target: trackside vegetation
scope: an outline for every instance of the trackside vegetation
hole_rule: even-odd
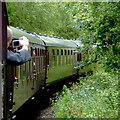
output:
[[[105,70],[100,67],[95,71],[94,71],[93,75],[89,76],[87,76],[84,78],[81,77],[80,79],[80,83],[74,84],[70,89],[65,86],[64,85],[63,90],[61,94],[56,99],[53,103],[53,108],[52,108],[54,112],[55,118],[118,118],[118,95],[119,95],[118,90],[118,73],[111,73],[105,72]]]

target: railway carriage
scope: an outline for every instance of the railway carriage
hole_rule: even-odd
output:
[[[47,85],[51,84],[52,83],[57,81],[55,80],[60,80],[64,78],[69,77],[75,74],[76,74],[77,70],[76,72],[75,66],[77,65],[77,54],[75,52],[77,45],[73,43],[68,40],[59,39],[55,38],[52,38],[44,36],[39,36],[40,40],[44,41],[46,48],[46,60],[47,70],[46,79],[47,77],[46,81]]]
[[[13,102],[14,104],[12,109],[14,113],[25,101],[26,101],[36,93],[41,87],[45,86],[45,63],[46,59],[45,52],[45,46],[43,41],[39,40],[39,38],[38,38],[31,34],[31,35],[17,28],[15,28],[11,27],[11,28],[13,32],[13,41],[14,39],[18,39],[22,36],[26,36],[29,39],[30,43],[29,51],[31,55],[31,61],[25,63],[25,64],[17,66],[10,66],[14,70],[11,71],[12,73],[12,76],[14,80],[13,91]],[[14,51],[16,50],[15,48]],[[14,71],[13,73],[12,71]]]

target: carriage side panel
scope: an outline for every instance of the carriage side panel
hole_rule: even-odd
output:
[[[72,76],[76,74],[77,72],[77,70],[73,68],[77,65],[77,54],[72,54],[72,52],[70,52],[75,50],[75,48],[58,47],[53,47],[49,46],[51,47],[47,47],[47,53],[48,51],[47,57],[49,57],[48,61],[49,60],[47,67],[48,65],[47,70],[47,81],[46,79],[47,84],[50,84],[57,81],[58,80],[64,79],[64,78]]]
[[[13,113],[21,106],[31,97],[43,86],[44,86],[45,82],[44,83],[45,79],[45,61],[44,63],[45,59],[45,47],[35,44],[30,43],[31,50],[30,50],[32,59],[31,61],[17,67],[16,67],[15,78],[17,78],[15,82],[14,83],[14,92],[13,101],[15,104],[13,106]]]

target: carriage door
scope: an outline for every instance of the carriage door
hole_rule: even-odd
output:
[[[6,74],[5,69],[6,71],[5,61],[6,57],[7,45],[6,46],[7,40],[7,23],[8,25],[7,14],[6,9],[5,2],[0,2],[0,119],[4,118],[4,120],[6,115],[7,117],[6,112],[6,99],[5,88]],[[4,88],[3,86],[4,84]],[[3,107],[4,105],[4,109]]]
[[[4,118],[3,117],[3,116],[2,105],[3,107],[2,100],[2,92],[3,94],[2,90],[3,86],[2,85],[2,11],[1,13],[2,9],[2,4],[0,1],[0,119]]]

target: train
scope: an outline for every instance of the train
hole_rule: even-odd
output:
[[[24,36],[28,38],[30,42],[29,51],[29,52],[31,56],[31,61],[25,63],[21,65],[16,66],[12,65],[7,65],[6,70],[4,73],[10,73],[5,77],[7,77],[6,86],[6,93],[8,98],[6,102],[7,104],[9,103],[10,104],[7,111],[12,113],[12,114],[17,110],[30,98],[41,88],[43,89],[47,86],[54,83],[55,82],[59,81],[68,77],[77,76],[77,71],[78,73],[77,66],[77,55],[76,48],[79,46],[74,41],[66,40],[64,40],[52,37],[42,36],[35,34],[30,34],[20,29],[12,27],[10,27],[13,32],[13,40],[18,39],[22,36]],[[17,48],[13,48],[11,49],[15,52]]]
[[[0,49],[0,102],[1,104],[0,109],[0,118],[6,120],[11,119],[12,115],[13,114],[28,100],[38,91],[41,89],[45,89],[47,85],[48,86],[54,83],[73,76],[77,79],[79,75],[79,70],[81,70],[77,67],[78,63],[80,63],[82,59],[82,53],[78,53],[78,47],[80,50],[83,45],[79,40],[68,40],[66,39],[49,36],[33,33],[29,33],[22,29],[11,27],[13,34],[13,40],[19,39],[21,36],[25,36],[29,39],[30,43],[29,48],[29,52],[31,56],[31,61],[25,63],[21,65],[16,66],[14,65],[7,65],[6,61],[7,49],[6,45],[7,41],[7,30],[6,30],[8,23],[7,14],[5,6],[5,3],[0,2],[0,8],[2,12],[2,14],[0,14],[0,26],[0,30],[2,30],[0,33],[1,38],[0,41],[1,48]],[[20,48],[11,48],[14,53],[15,51]]]

